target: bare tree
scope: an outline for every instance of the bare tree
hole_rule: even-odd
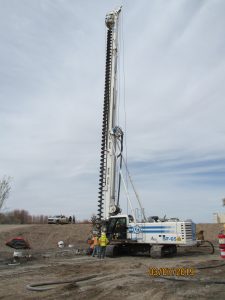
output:
[[[12,177],[8,177],[4,176],[3,179],[0,180],[0,211],[2,207],[3,207],[4,203],[9,196],[9,195],[11,188],[10,184],[11,178]]]
[[[93,225],[94,227],[96,225],[97,221],[97,216],[94,214],[92,214],[91,218],[91,222]]]

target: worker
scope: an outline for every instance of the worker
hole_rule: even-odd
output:
[[[97,235],[98,234],[94,234],[92,239],[92,243],[93,247],[92,257],[95,257],[96,254],[98,257],[99,251],[99,239]]]
[[[109,242],[106,236],[105,232],[102,232],[101,237],[99,239],[99,244],[100,248],[98,258],[103,259],[105,258],[106,248],[106,247]]]
[[[90,232],[87,239],[87,244],[88,242],[89,246],[87,250],[87,255],[91,255],[93,252],[93,242],[92,238],[93,238],[92,232]]]

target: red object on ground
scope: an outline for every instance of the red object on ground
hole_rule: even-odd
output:
[[[219,234],[218,236],[219,242],[219,246],[222,259],[223,258],[225,258],[225,234]]]
[[[29,244],[23,237],[19,236],[14,238],[13,238],[7,241],[5,244],[10,247],[16,249],[29,249],[31,248]]]

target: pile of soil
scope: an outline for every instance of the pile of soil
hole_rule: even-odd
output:
[[[217,237],[219,233],[223,230],[224,230],[224,224],[221,223],[217,224],[211,224],[207,223],[209,224],[197,224],[196,229],[197,233],[198,232],[202,230],[203,230],[204,239],[207,240],[208,240],[214,243],[218,243],[218,237]]]
[[[1,251],[11,251],[6,245],[5,247],[5,242],[10,239],[17,236],[23,236],[29,243],[32,249],[37,250],[41,250],[56,249],[58,241],[63,241],[67,247],[69,244],[74,245],[75,248],[80,248],[82,249],[87,248],[87,239],[90,233],[92,228],[92,224],[69,224],[61,225],[47,224],[42,225],[0,225],[0,247]],[[217,243],[218,239],[217,237],[219,233],[224,229],[223,224],[197,224],[197,232],[204,230],[204,239]]]
[[[56,249],[58,241],[64,241],[65,246],[72,245],[77,248],[87,248],[87,239],[92,227],[90,224],[67,224],[63,225],[46,224],[42,225],[0,225],[0,247],[1,251],[7,252],[13,252],[9,247],[5,246],[5,242],[10,239],[17,236],[21,236],[30,243],[31,249],[36,250],[41,250]]]

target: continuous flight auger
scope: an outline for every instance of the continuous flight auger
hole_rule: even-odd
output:
[[[106,154],[107,148],[108,126],[108,117],[110,97],[111,72],[111,68],[112,48],[112,30],[108,29],[107,32],[107,43],[106,58],[105,79],[104,103],[103,108],[103,112],[102,133],[101,148],[100,165],[99,186],[98,215],[98,219],[101,220],[103,216],[103,204],[104,198],[103,189],[106,183]]]
[[[106,232],[107,237],[110,241],[110,245],[107,246],[106,255],[111,256],[115,256],[118,254],[125,254],[149,253],[152,258],[175,255],[177,251],[177,246],[192,246],[197,244],[195,229],[195,224],[191,221],[180,221],[178,218],[162,219],[156,216],[147,220],[144,210],[128,170],[126,161],[123,156],[123,131],[118,125],[118,107],[117,102],[119,98],[117,94],[117,84],[119,68],[119,30],[120,8],[112,11],[106,15],[105,22],[107,29],[106,58],[104,102],[103,111],[102,134],[100,168],[99,188],[98,205],[98,221],[96,225],[98,231]],[[130,182],[142,214],[141,218],[137,218],[130,198],[130,194],[127,188],[127,184],[123,175],[122,164],[124,165],[127,178]],[[127,213],[123,214],[119,202],[120,194],[120,185],[121,183],[130,208],[131,215]]]

